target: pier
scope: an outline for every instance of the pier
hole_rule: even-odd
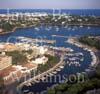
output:
[[[52,35],[52,37],[56,37],[63,38],[68,38],[70,36],[66,36],[56,35]]]
[[[22,42],[33,43],[51,43],[52,44],[56,42],[56,40],[52,40],[42,39],[42,37],[34,39],[31,38],[21,37],[22,36],[16,38]]]

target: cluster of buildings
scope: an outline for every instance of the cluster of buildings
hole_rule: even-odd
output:
[[[5,14],[0,14],[0,19],[11,20],[15,21],[19,19],[20,16],[21,20],[27,20],[31,21],[34,20],[38,21],[38,17],[44,17],[49,15],[46,13],[23,13],[19,12],[21,13],[17,13]]]
[[[15,44],[11,43],[0,43],[0,53],[1,51],[0,56],[0,74],[2,74],[4,79],[4,82],[7,84],[12,82],[16,80],[13,79],[17,79],[21,78],[21,77],[26,75],[26,74],[31,72],[32,71],[38,70],[37,69],[39,64],[43,64],[47,63],[48,59],[44,54],[45,54],[47,50],[48,49],[40,46],[32,46],[28,44],[18,43]],[[5,53],[5,51],[9,51],[8,52],[17,50],[19,51],[23,51],[23,50],[27,51],[31,49],[33,51],[32,54],[28,54],[28,53],[26,54],[28,61],[28,62],[23,64],[17,65],[13,65],[12,56],[7,56]]]

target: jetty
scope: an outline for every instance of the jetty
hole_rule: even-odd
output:
[[[29,38],[20,36],[16,38],[18,39],[22,42],[33,43],[49,43],[53,44],[57,41],[56,40],[52,40],[42,39],[41,37],[39,38],[35,38],[37,39]]]
[[[66,36],[56,35],[52,35],[52,37],[56,37],[63,38],[68,38],[70,36]]]

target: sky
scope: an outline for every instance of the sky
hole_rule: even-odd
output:
[[[7,9],[5,8],[13,9],[11,8],[16,9],[20,9],[18,8],[25,9],[100,9],[100,0],[0,0],[0,9]]]

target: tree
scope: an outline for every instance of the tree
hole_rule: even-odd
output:
[[[55,89],[49,88],[47,92],[47,94],[56,94]]]
[[[9,56],[13,56],[12,57],[13,64],[19,64],[27,62],[27,57],[18,51],[10,51],[12,52],[7,52],[5,53]]]

